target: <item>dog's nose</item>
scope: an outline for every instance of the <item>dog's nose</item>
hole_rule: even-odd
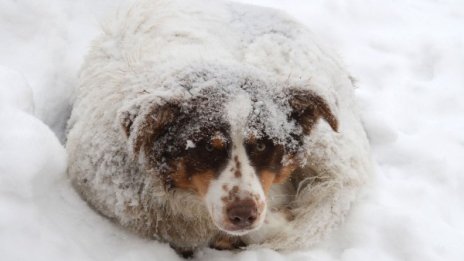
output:
[[[257,212],[257,207],[253,200],[249,199],[250,200],[243,200],[232,203],[227,209],[227,215],[231,223],[235,226],[240,229],[246,228],[252,225],[256,221],[258,213]]]

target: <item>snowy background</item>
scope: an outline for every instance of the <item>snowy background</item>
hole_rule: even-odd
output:
[[[350,260],[357,261],[418,260],[464,260],[464,101],[464,2],[456,0],[391,1],[371,0],[316,0],[312,1],[242,0],[250,3],[283,9],[311,28],[326,43],[339,51],[350,70],[358,80],[357,94],[371,142],[377,172],[346,223],[327,240],[307,251],[280,253],[265,249],[241,252],[237,254],[207,249],[200,251],[195,260]],[[70,98],[76,83],[78,70],[90,42],[99,32],[99,23],[106,13],[119,5],[123,0],[43,0],[0,0],[0,259],[6,260],[181,260],[167,245],[140,239],[123,231],[95,213],[72,190],[65,175],[66,155],[62,143],[64,126],[70,110]]]

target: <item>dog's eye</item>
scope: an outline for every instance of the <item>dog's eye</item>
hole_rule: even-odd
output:
[[[211,144],[206,144],[205,147],[206,151],[211,152],[215,149],[214,148]]]
[[[264,151],[266,148],[266,144],[261,142],[262,143],[257,143],[256,146],[256,150],[260,152]]]

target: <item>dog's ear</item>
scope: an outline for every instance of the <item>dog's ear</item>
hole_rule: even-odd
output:
[[[321,117],[322,118],[327,121],[330,126],[334,131],[338,131],[338,122],[336,118],[330,109],[328,104],[323,98],[312,91],[308,90],[294,89],[288,89],[287,94],[289,98],[288,103],[291,109],[290,117],[296,121],[303,129],[304,134],[309,135],[313,127]]]
[[[119,116],[119,122],[128,140],[129,149],[133,157],[137,157],[144,144],[152,142],[162,134],[166,129],[176,118],[180,110],[180,109],[177,103],[165,103],[150,102],[143,104],[137,104],[126,108],[120,111]]]

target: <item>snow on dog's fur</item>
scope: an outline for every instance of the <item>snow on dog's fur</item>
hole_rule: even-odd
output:
[[[95,41],[81,71],[80,84],[69,125],[67,148],[69,155],[69,175],[75,187],[86,201],[100,213],[141,235],[167,242],[176,248],[185,251],[204,246],[229,249],[247,245],[259,245],[279,250],[304,248],[315,243],[342,221],[361,186],[371,170],[368,152],[368,143],[353,101],[353,85],[350,77],[335,55],[320,47],[307,29],[280,12],[275,10],[219,1],[163,1],[147,0],[137,2],[127,9],[121,9],[104,27],[104,34]]]

